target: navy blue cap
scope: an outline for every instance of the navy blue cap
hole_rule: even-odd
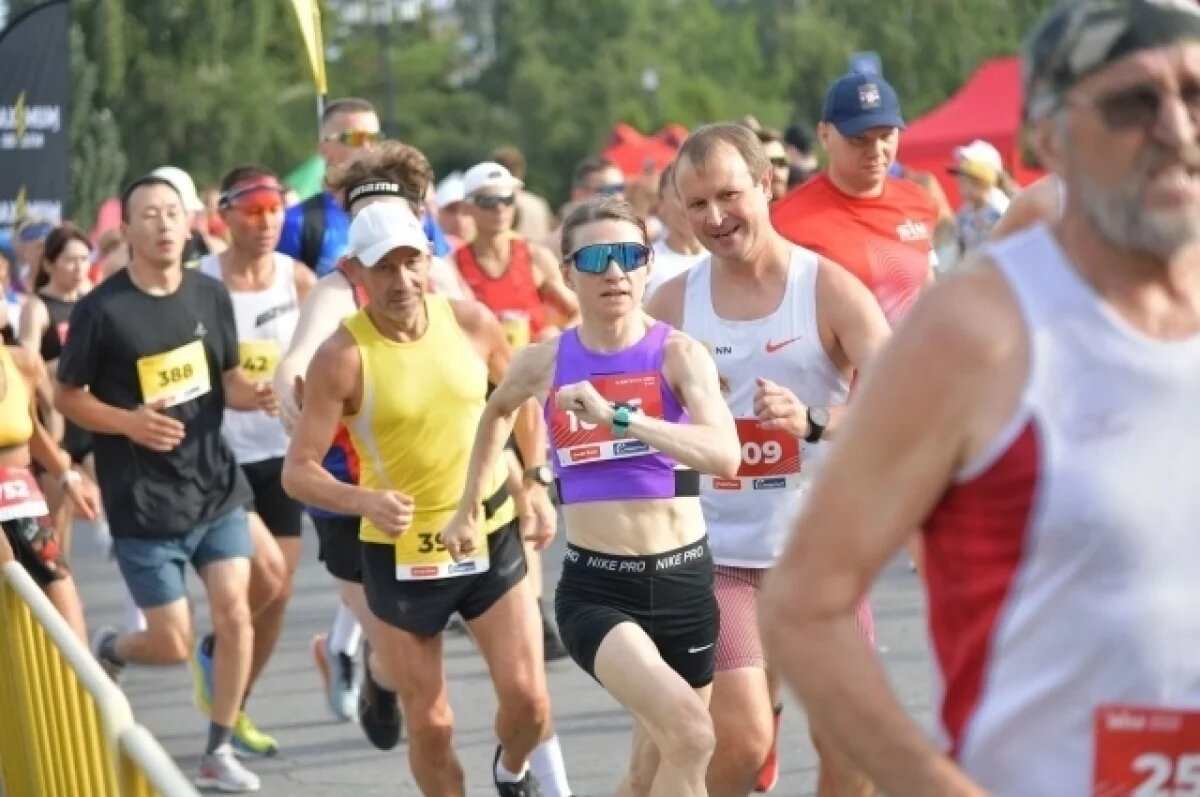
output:
[[[856,136],[871,128],[886,127],[905,128],[899,99],[894,89],[878,74],[850,73],[840,78],[828,90],[820,119],[831,124],[844,136]]]

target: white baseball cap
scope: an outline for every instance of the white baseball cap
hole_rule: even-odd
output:
[[[462,172],[453,172],[445,177],[437,186],[435,193],[436,204],[440,210],[453,204],[462,202],[466,197]]]
[[[348,253],[368,268],[374,267],[385,255],[398,248],[411,248],[426,254],[430,252],[430,243],[420,223],[405,201],[393,202],[377,202],[362,209],[354,216],[349,229],[349,242]]]
[[[984,140],[978,139],[965,146],[954,148],[955,161],[971,161],[984,164],[991,167],[998,172],[1003,170],[1002,157],[996,147]]]
[[[165,180],[171,184],[181,196],[185,211],[193,213],[205,210],[205,206],[199,197],[193,180],[188,173],[178,167],[170,166],[163,166],[154,170],[151,175]]]
[[[488,161],[477,164],[467,171],[462,179],[464,196],[469,198],[484,188],[494,188],[510,191],[523,186],[523,182],[511,174],[507,168],[496,162]]]

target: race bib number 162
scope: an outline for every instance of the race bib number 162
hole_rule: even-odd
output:
[[[1098,707],[1094,719],[1095,748],[1093,797],[1125,796],[1134,797],[1200,797],[1200,712],[1135,706],[1109,705]]]

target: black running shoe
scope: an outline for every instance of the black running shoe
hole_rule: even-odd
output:
[[[384,689],[372,678],[370,670],[370,646],[364,642],[363,671],[362,684],[359,693],[357,711],[359,722],[367,738],[377,748],[384,751],[394,749],[402,737],[403,719],[395,692]]]
[[[544,662],[553,662],[569,657],[569,653],[562,641],[555,623],[546,615],[545,610],[540,610],[543,630]]]
[[[527,768],[525,775],[519,782],[500,783],[494,775],[502,753],[502,745],[497,745],[492,771],[494,781],[499,797],[542,797],[541,792],[531,771]]]

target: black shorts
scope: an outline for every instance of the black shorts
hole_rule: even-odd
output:
[[[656,646],[664,661],[695,689],[705,687],[713,681],[720,610],[713,590],[713,567],[707,537],[695,543],[676,550],[650,556],[616,556],[568,546],[555,597],[556,618],[562,640],[574,660],[595,679],[595,656],[605,637],[620,623],[633,622],[643,629]]]
[[[359,538],[361,518],[352,516],[339,516],[335,517],[311,516],[318,538],[318,557],[325,565],[327,570],[334,578],[344,581],[359,584],[363,583],[363,544]]]
[[[43,588],[57,580],[64,578],[69,572],[62,557],[51,529],[41,526],[36,518],[19,518],[0,523],[7,541],[13,552],[16,561],[21,564],[38,585]]]
[[[303,505],[288,495],[283,489],[281,479],[284,458],[275,458],[252,463],[245,463],[240,465],[253,493],[252,501],[245,508],[258,514],[274,537],[300,537],[302,529]]]
[[[483,615],[526,576],[526,562],[517,519],[489,534],[489,570],[480,574],[422,581],[398,581],[392,545],[363,543],[363,582],[368,605],[373,614],[387,624],[418,636],[433,637],[444,629],[451,615],[457,611],[464,620],[471,621]]]

